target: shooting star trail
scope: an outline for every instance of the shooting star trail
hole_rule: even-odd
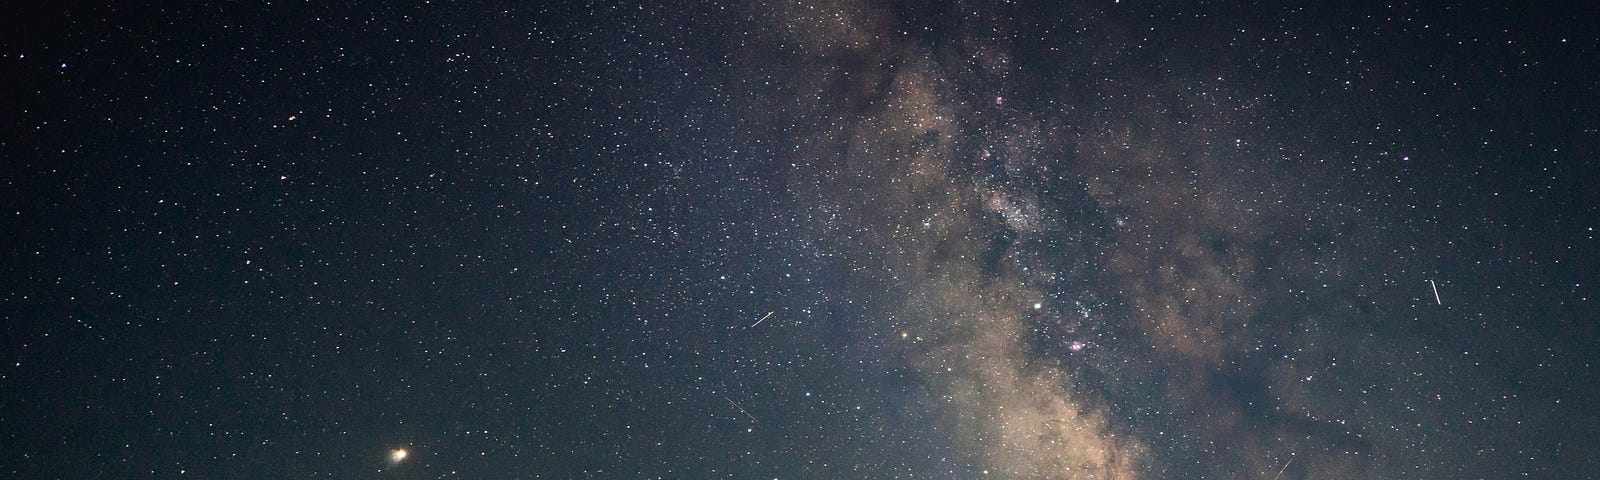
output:
[[[752,423],[759,423],[759,421],[752,415],[744,409],[736,402],[726,395],[724,393],[722,396],[733,406],[746,416],[752,420]]]
[[[1293,456],[1292,456],[1284,465],[1277,474],[1273,478],[1273,480],[1278,480],[1287,468],[1292,462]]]
[[[1430,284],[1432,288],[1432,291],[1435,297],[1437,304],[1442,306],[1442,301],[1437,290],[1436,284],[1433,279],[1429,279]]]
[[[773,315],[774,312],[769,312],[756,322],[745,328],[753,328],[763,322],[768,318]]]

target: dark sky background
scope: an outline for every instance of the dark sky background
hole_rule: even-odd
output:
[[[708,3],[190,2],[98,6],[62,1],[10,13],[0,45],[0,182],[0,475],[9,478],[747,479],[1594,478],[1600,469],[1599,281],[1600,13],[1591,3],[1116,2],[802,2]]]

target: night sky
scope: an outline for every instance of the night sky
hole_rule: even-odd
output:
[[[1600,473],[1600,187],[1600,7],[1549,2],[991,2],[796,1],[768,3],[182,2],[111,6],[56,1],[8,14],[0,45],[0,478],[739,479],[1237,479],[1594,478]]]

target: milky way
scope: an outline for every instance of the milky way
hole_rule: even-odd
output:
[[[769,3],[615,2],[49,5],[3,42],[7,168],[0,172],[0,354],[0,475],[9,478],[521,478],[797,479],[1580,478],[1600,469],[1596,285],[1600,70],[1594,6],[1502,3],[955,2],[824,0]]]
[[[1094,8],[1052,10],[1073,39],[1060,48],[1026,47],[1000,7],[968,5],[936,13],[844,2],[798,6],[762,18],[771,26],[747,48],[770,53],[737,68],[776,69],[777,86],[752,89],[747,113],[792,137],[777,161],[793,165],[790,185],[802,211],[837,213],[807,216],[825,243],[838,245],[854,269],[849,281],[887,292],[877,300],[884,330],[903,334],[898,353],[928,382],[934,408],[983,469],[1016,478],[1161,478],[1170,469],[1246,479],[1285,470],[1292,475],[1375,478],[1395,475],[1402,444],[1380,444],[1342,400],[1317,401],[1316,373],[1299,355],[1337,366],[1341,339],[1308,337],[1297,331],[1327,318],[1278,318],[1261,307],[1297,293],[1294,285],[1353,267],[1337,251],[1369,240],[1347,238],[1326,199],[1348,199],[1331,207],[1360,215],[1397,214],[1360,198],[1358,191],[1316,178],[1333,172],[1320,166],[1298,167],[1328,144],[1310,136],[1286,144],[1283,123],[1294,121],[1296,107],[1276,98],[1265,84],[1230,81],[1229,77],[1257,75],[1235,63],[1206,61],[1204,46],[1151,44],[1134,20]],[[1261,373],[1241,373],[1243,364],[1269,363]]]

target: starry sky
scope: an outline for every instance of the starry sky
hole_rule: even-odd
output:
[[[962,2],[801,0],[784,2],[312,2],[47,4],[12,14],[0,42],[0,153],[0,475],[9,478],[743,479],[1590,478],[1600,469],[1600,308],[1596,308],[1600,215],[1600,10],[1555,2]]]

